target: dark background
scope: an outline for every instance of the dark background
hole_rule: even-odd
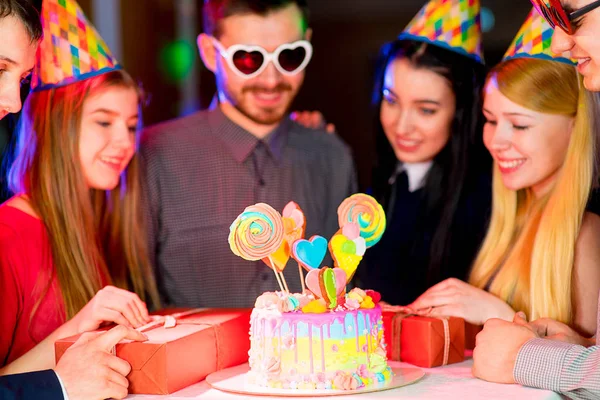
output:
[[[294,109],[321,110],[328,120],[336,125],[339,134],[353,148],[362,189],[369,184],[371,160],[374,152],[374,143],[371,132],[370,96],[374,61],[382,44],[395,38],[424,4],[424,0],[309,0],[313,33],[314,56],[308,68],[305,84],[294,104]],[[187,18],[196,18],[197,30],[194,35],[201,32],[201,0],[120,0],[122,57],[120,61],[129,72],[140,81],[151,97],[144,114],[145,125],[149,125],[182,115],[182,88],[185,78],[174,78],[169,72],[178,57],[165,50],[177,39],[177,12],[183,4],[192,2],[196,11]],[[499,61],[531,9],[529,0],[482,0],[482,6],[491,10],[495,18],[495,26],[484,35],[485,57],[489,67]],[[213,75],[204,68],[196,50],[194,37],[188,37],[184,46],[186,64],[197,77],[190,88],[197,98],[195,105],[186,111],[208,106],[215,89]],[[93,0],[79,0],[80,4],[90,19],[94,21]],[[8,119],[0,127],[0,149],[6,140]]]

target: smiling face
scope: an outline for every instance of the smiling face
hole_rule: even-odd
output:
[[[29,76],[34,65],[36,52],[38,43],[32,41],[23,24],[20,20],[12,16],[0,18],[0,120],[9,113],[17,113],[21,108],[21,102],[20,93],[22,81]]]
[[[249,79],[240,76],[233,71],[217,49],[213,41],[205,35],[200,35],[199,42],[202,57],[207,67],[215,73],[219,98],[226,114],[236,122],[246,127],[264,125],[269,126],[279,123],[289,108],[304,80],[305,74],[304,70],[292,75],[284,75],[270,62],[260,74]],[[305,32],[302,13],[298,6],[293,3],[285,7],[270,12],[264,16],[250,13],[229,16],[221,21],[221,35],[217,38],[225,49],[237,44],[260,46],[268,52],[273,52],[281,45],[290,44],[303,39],[309,39],[310,31]]]
[[[557,27],[552,38],[552,47],[553,51],[560,54],[566,51],[570,51],[573,58],[578,60],[578,70],[584,77],[584,84],[587,89],[593,91],[600,91],[600,40],[597,39],[600,37],[600,8],[597,8],[578,19],[572,22],[575,31],[572,35],[568,35],[561,29]],[[566,12],[571,13],[593,2],[591,0],[562,0],[561,3]]]
[[[135,137],[138,121],[138,108],[139,98],[137,93],[134,89],[117,86],[111,86],[100,90],[87,98],[83,105],[79,145],[79,154],[84,176],[89,188],[104,190],[112,190],[118,185],[121,174],[130,162],[135,150]]]
[[[517,190],[531,188],[537,196],[546,193],[555,181],[558,172],[564,162],[569,144],[574,118],[569,116],[536,112],[515,103],[502,94],[498,87],[496,79],[492,77],[485,88],[484,112],[486,123],[484,129],[484,142],[499,168],[504,185],[511,190]]]
[[[406,58],[397,58],[388,65],[385,73],[383,98],[380,110],[380,120],[386,135],[398,159],[406,163],[416,163],[430,161],[442,150],[449,140],[452,123],[456,107],[454,94],[448,81],[440,75],[430,70],[423,68],[415,68]]]

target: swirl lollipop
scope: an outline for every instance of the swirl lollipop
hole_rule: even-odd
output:
[[[255,205],[247,207],[230,226],[229,242],[232,252],[240,257],[250,261],[257,261],[269,256],[279,248],[284,238],[284,232],[282,218],[280,214],[270,206],[264,203],[260,203]]]
[[[242,214],[239,215],[230,227],[230,233],[228,239],[232,252],[242,258],[251,261],[255,261],[269,258],[280,249],[284,240],[284,230],[282,217],[277,211],[267,204],[261,203],[247,207]],[[273,267],[276,264],[272,261],[266,264],[272,267],[282,290],[283,292],[283,286],[277,270]]]
[[[379,242],[385,230],[386,224],[386,218],[385,213],[381,205],[372,197],[368,195],[360,193],[351,196],[344,200],[338,209],[338,217],[340,228],[344,229],[345,224],[354,223],[358,225],[361,237],[365,238],[366,246],[368,249]]]

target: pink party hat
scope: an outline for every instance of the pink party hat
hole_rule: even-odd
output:
[[[32,90],[37,91],[59,87],[90,78],[120,68],[104,41],[85,16],[77,2],[73,0],[43,0],[41,16],[44,33],[44,37],[38,50],[36,66],[33,73],[32,82]]]
[[[399,36],[398,40],[411,40],[429,43],[439,46],[469,57],[481,63],[483,62],[480,4],[479,0],[430,0],[419,12]]]
[[[536,58],[557,61],[573,65],[577,65],[576,61],[571,59],[569,52],[563,55],[555,53],[551,50],[551,46],[553,30],[549,23],[533,8],[528,17],[510,46],[502,61],[518,58]]]

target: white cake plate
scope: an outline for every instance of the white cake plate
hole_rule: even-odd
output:
[[[354,390],[335,390],[331,389],[315,390],[306,390],[278,389],[259,386],[247,383],[246,380],[246,374],[249,370],[248,363],[212,373],[206,378],[206,382],[213,388],[226,392],[259,396],[309,397],[318,397],[348,395],[377,392],[402,387],[416,382],[422,378],[425,374],[421,369],[416,368],[392,367],[394,375],[392,379],[382,383],[378,383],[362,388]]]

